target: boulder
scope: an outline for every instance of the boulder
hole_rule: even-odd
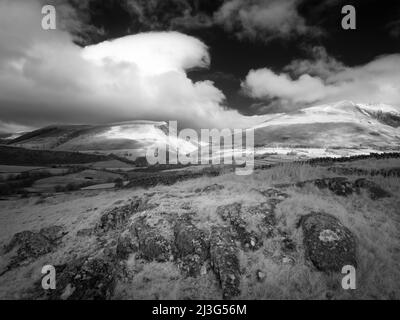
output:
[[[129,255],[138,251],[139,249],[139,245],[138,245],[136,237],[134,236],[130,230],[127,230],[124,232],[118,237],[116,250],[116,254],[119,259],[127,259]]]
[[[62,227],[58,226],[49,226],[51,227],[44,228],[37,232],[31,231],[23,231],[18,233],[14,235],[9,244],[5,246],[4,251],[6,254],[12,252],[10,251],[16,250],[16,255],[12,258],[12,262],[8,268],[12,268],[13,266],[17,265],[21,262],[28,259],[33,259],[37,258],[54,250],[54,248],[58,245],[60,240],[65,234]]]
[[[142,204],[141,199],[134,199],[130,203],[126,205],[113,208],[110,210],[108,210],[101,216],[100,221],[96,229],[99,232],[105,232],[119,228],[126,225],[127,222],[132,215],[139,210]]]
[[[132,225],[131,230],[136,237],[139,251],[142,257],[147,260],[152,261],[164,262],[170,260],[171,254],[171,245],[169,241],[161,235],[157,229],[149,226],[145,221],[144,218],[141,218]]]
[[[174,228],[175,255],[182,263],[182,269],[190,276],[196,276],[200,275],[202,267],[209,254],[209,245],[205,233],[196,227],[187,219],[179,219]]]
[[[195,191],[195,193],[206,193],[215,192],[224,189],[224,186],[222,185],[216,184],[212,184],[212,185],[204,187],[205,188],[197,188]]]
[[[391,194],[372,181],[362,178],[358,179],[353,182],[344,177],[336,177],[332,178],[328,178],[312,180],[299,182],[294,185],[301,187],[305,186],[307,184],[314,184],[317,188],[322,189],[328,189],[338,196],[349,196],[355,192],[360,193],[363,189],[367,191],[368,195],[371,199],[375,200],[391,196]]]
[[[110,261],[100,258],[80,258],[63,265],[55,266],[56,272],[56,289],[45,291],[44,296],[35,298],[43,298],[53,300],[103,300],[110,299],[113,293],[115,285],[115,271],[114,264]],[[36,292],[42,296],[44,291],[41,287],[41,280],[36,286]]]
[[[363,178],[357,179],[354,183],[354,185],[358,192],[360,192],[360,188],[366,190],[369,196],[372,200],[376,200],[387,197],[391,197],[391,194],[387,191],[380,187],[379,185],[372,181]]]
[[[303,242],[305,248],[306,256],[314,265],[319,270],[327,272],[331,271],[336,272],[340,272],[345,265],[357,266],[356,255],[356,241],[351,231],[347,228],[334,216],[323,213],[316,213],[314,212],[302,217],[299,223],[303,230],[304,235]]]
[[[210,246],[210,258],[212,267],[219,280],[222,290],[224,299],[230,299],[240,294],[240,269],[238,257],[237,255],[238,249],[232,236],[229,229],[223,228],[213,227],[211,231]]]
[[[354,190],[353,188],[353,184],[346,178],[342,177],[335,177],[337,178],[332,178],[318,179],[314,181],[315,186],[319,188],[319,189],[323,189],[327,188],[335,194],[339,196],[347,196],[352,194]]]
[[[248,231],[246,228],[246,223],[241,216],[241,212],[242,208],[240,203],[233,203],[233,204],[217,207],[217,213],[224,221],[229,221],[233,229],[236,233],[238,239],[241,243],[244,248],[253,250],[257,250],[262,245],[262,241],[261,241],[256,233],[252,231]]]

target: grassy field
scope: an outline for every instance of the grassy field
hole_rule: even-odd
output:
[[[56,250],[18,266],[0,276],[0,299],[29,298],[32,287],[41,278],[40,269],[43,264],[65,264],[78,257],[101,257],[114,250],[120,233],[142,219],[161,236],[172,243],[174,239],[174,226],[179,217],[189,216],[194,226],[208,235],[214,226],[227,227],[227,223],[218,213],[219,207],[237,203],[241,205],[240,218],[246,224],[246,232],[256,233],[261,242],[257,249],[250,250],[240,244],[240,237],[236,244],[240,271],[240,294],[235,298],[250,299],[400,299],[400,183],[398,177],[386,177],[379,175],[347,175],[347,180],[353,181],[361,177],[368,179],[390,193],[390,197],[374,200],[365,192],[340,196],[327,189],[321,189],[312,184],[294,185],[299,182],[317,179],[337,177],[338,174],[329,170],[330,166],[293,163],[286,163],[269,169],[257,170],[251,176],[238,176],[229,171],[218,176],[205,176],[184,180],[168,186],[162,184],[144,189],[138,186],[116,190],[100,190],[82,191],[16,200],[3,201],[0,216],[0,245],[6,245],[15,233],[27,230],[34,230],[53,225],[60,225],[68,232]],[[177,258],[173,257],[168,261],[146,260],[138,251],[115,263],[124,271],[117,273],[111,299],[221,299],[221,283],[207,259],[204,263],[204,271],[197,277],[184,275]],[[311,212],[324,212],[337,218],[355,236],[357,247],[357,290],[344,290],[341,286],[342,273],[319,271],[307,258],[303,241],[304,233],[298,225],[301,218]],[[146,204],[145,209],[133,214],[116,230],[97,235],[90,232],[83,236],[76,236],[82,230],[95,230],[102,216],[110,210],[127,204],[133,199],[142,199]],[[399,158],[377,160],[369,159],[368,167],[400,167]],[[264,223],[265,213],[273,212],[276,222],[273,236],[268,236]],[[285,195],[272,208],[270,196],[265,191],[272,188]],[[5,268],[10,257],[4,253],[0,258],[0,270]],[[289,251],[283,244],[283,236],[294,244]],[[367,161],[349,163],[352,167],[359,166],[365,169]],[[266,275],[260,281],[259,273]]]

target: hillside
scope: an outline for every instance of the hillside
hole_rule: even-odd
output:
[[[340,162],[340,169],[349,169],[346,174],[333,171],[339,163],[316,165],[295,163],[283,164],[267,169],[257,169],[251,177],[238,176],[229,171],[216,176],[200,176],[182,181],[167,181],[167,185],[151,184],[144,188],[134,182],[123,189],[53,193],[21,199],[10,198],[1,202],[2,210],[0,217],[0,253],[0,299],[291,299],[400,299],[399,243],[400,225],[398,210],[400,203],[400,188],[397,175],[369,174],[375,168],[388,169],[400,167],[399,158],[385,158],[379,159],[372,158]],[[46,291],[42,290],[40,268],[46,264],[55,265],[57,272],[57,289]],[[341,272],[343,265],[353,265],[356,271],[356,290],[344,290],[341,284],[344,276]],[[155,176],[167,178],[162,171]]]
[[[193,150],[197,147],[185,140],[173,139],[168,139],[169,128],[166,122],[142,121],[130,121],[128,122],[118,123],[106,125],[80,126],[51,126],[28,133],[8,143],[13,146],[37,150],[76,151],[105,154],[114,154],[132,160],[145,155],[147,148],[155,146],[161,143],[169,145],[173,150],[179,148],[184,151]]]
[[[297,145],[330,148],[398,148],[400,144],[400,113],[396,108],[385,105],[367,105],[354,103],[350,101],[343,101],[337,103],[306,108],[296,112],[271,115],[270,119],[255,127],[255,144],[258,146],[266,145],[289,146]]]

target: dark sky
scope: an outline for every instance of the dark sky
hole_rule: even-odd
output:
[[[195,70],[187,74],[194,80],[212,80],[218,88],[222,90],[227,98],[227,105],[231,108],[237,109],[244,114],[251,114],[255,111],[249,107],[258,102],[242,94],[240,84],[250,70],[266,67],[278,72],[295,59],[310,59],[309,49],[316,46],[323,46],[329,55],[337,59],[347,66],[355,66],[367,63],[380,55],[400,52],[400,0],[309,0],[297,1],[296,7],[300,16],[305,20],[306,25],[319,28],[323,33],[317,36],[306,34],[281,38],[281,37],[265,40],[261,37],[240,38],[233,32],[217,24],[187,25],[175,23],[178,17],[182,16],[184,11],[190,9],[191,15],[199,15],[211,18],[225,2],[221,0],[178,0],[147,1],[154,4],[148,7],[145,17],[139,18],[123,0],[98,1],[93,0],[89,2],[89,10],[85,10],[86,23],[104,31],[101,35],[94,33],[84,35],[85,41],[80,41],[81,46],[144,31],[175,30],[197,37],[209,46],[211,55],[211,66],[209,70]],[[340,22],[344,16],[341,12],[342,6],[349,4],[356,8],[357,30],[343,30]],[[145,4],[147,0],[136,2]],[[243,3],[252,1],[242,0]]]

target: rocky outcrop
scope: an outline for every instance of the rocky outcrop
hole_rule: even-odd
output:
[[[305,249],[306,256],[314,265],[319,270],[327,272],[331,271],[336,272],[340,272],[345,265],[351,265],[356,267],[357,263],[356,258],[356,241],[351,231],[342,224],[338,219],[331,215],[324,213],[316,213],[314,212],[302,217],[299,223],[303,230],[304,235],[303,242]]]
[[[49,226],[51,227],[44,228],[37,232],[31,231],[26,231],[20,232],[14,235],[9,244],[5,246],[4,251],[7,254],[15,250],[16,250],[15,254],[12,258],[7,270],[17,266],[22,262],[29,259],[35,259],[45,254],[52,252],[59,244],[62,237],[66,234],[61,226]]]
[[[170,260],[172,255],[171,250],[171,243],[165,238],[161,235],[157,229],[152,227],[148,225],[143,217],[142,217],[132,225],[131,230],[135,236],[137,240],[138,246],[138,250],[142,258],[151,261],[156,260],[154,261],[164,262]]]
[[[361,178],[362,179],[357,179],[354,183],[355,188],[357,188],[357,191],[360,192],[360,189],[365,189],[371,199],[376,200],[387,197],[391,197],[391,194],[382,188],[377,184],[369,180]]]
[[[307,185],[313,185],[320,189],[327,189],[339,196],[347,196],[351,195],[355,193],[360,194],[362,190],[366,190],[368,195],[371,199],[376,200],[386,197],[390,197],[392,195],[374,182],[363,178],[354,181],[350,181],[344,177],[334,177],[332,178],[327,178],[311,180],[304,181],[298,182],[294,184],[282,184],[274,186],[280,188],[285,188],[290,186],[294,186],[302,188]]]
[[[194,191],[197,193],[206,193],[215,192],[224,189],[224,185],[214,184],[213,185],[207,186],[203,188],[198,188]]]
[[[262,241],[261,241],[256,233],[252,231],[248,231],[246,228],[246,223],[241,216],[242,207],[240,203],[235,203],[227,205],[218,207],[217,214],[225,221],[229,221],[231,225],[243,247],[247,249],[256,250],[262,245]]]
[[[200,275],[202,267],[209,255],[209,245],[205,233],[196,227],[187,219],[179,219],[174,228],[174,233],[175,255],[181,266],[181,268],[188,276],[196,276]]]
[[[136,212],[138,212],[143,202],[141,199],[135,199],[128,204],[123,206],[117,207],[107,211],[101,216],[100,221],[96,228],[97,233],[105,232],[116,229],[120,227],[125,226],[130,217]]]
[[[222,289],[224,299],[229,299],[239,295],[240,293],[240,274],[239,261],[237,255],[238,250],[234,240],[230,233],[230,230],[226,228],[221,228],[213,227],[211,231],[210,246],[210,255],[212,267],[220,282]]]
[[[131,231],[132,230],[126,230],[118,237],[116,250],[116,254],[118,258],[123,260],[128,258],[129,255],[138,251],[139,249],[139,245],[136,238]]]
[[[100,258],[85,258],[78,259],[66,264],[55,266],[57,278],[56,279],[56,289],[52,290],[44,291],[41,286],[41,282],[36,284],[35,292],[38,296],[34,294],[34,298],[42,298],[53,300],[103,300],[110,299],[114,291],[116,275],[114,264],[106,259]]]
[[[328,189],[335,194],[339,196],[346,196],[351,195],[354,191],[353,185],[352,182],[348,181],[348,179],[343,177],[336,177],[334,178],[330,178],[318,179],[311,181],[317,188],[322,189]],[[301,187],[302,187],[308,183],[310,182],[307,181],[305,182],[300,182],[296,184],[296,186]]]

